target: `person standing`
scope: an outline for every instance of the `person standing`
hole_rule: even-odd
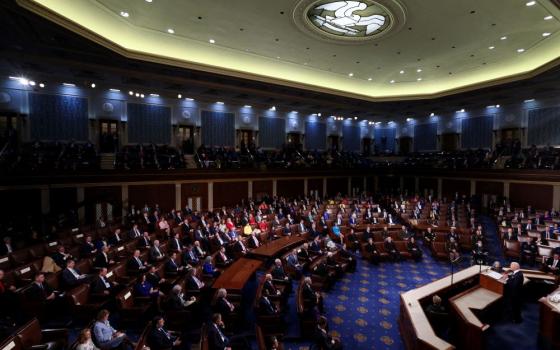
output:
[[[510,271],[503,275],[507,277],[505,288],[505,292],[506,300],[509,305],[511,312],[512,319],[514,323],[521,323],[522,321],[521,315],[522,301],[522,290],[524,279],[523,273],[520,270],[520,265],[516,262],[512,262],[510,265]]]

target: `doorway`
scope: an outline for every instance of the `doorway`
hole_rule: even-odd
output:
[[[409,136],[404,136],[406,137],[401,137],[399,141],[399,147],[400,153],[401,155],[405,155],[410,154],[413,148],[413,138]]]
[[[181,148],[184,154],[188,154],[190,155],[194,154],[194,127],[192,126],[180,125],[178,128],[178,137],[177,141]]]
[[[445,152],[452,152],[457,150],[458,146],[458,136],[460,136],[456,133],[447,133],[441,135],[441,150]]]
[[[362,142],[362,149],[363,155],[368,156],[372,155],[371,154],[371,150],[372,140],[371,138],[364,138]]]
[[[340,150],[339,149],[339,145],[340,137],[337,135],[330,135],[328,138],[328,145],[329,149],[336,151]]]
[[[243,129],[239,129],[238,132],[238,146],[242,153],[246,153],[252,146],[254,139],[253,130]]]
[[[119,143],[118,121],[112,120],[100,120],[99,142],[100,148],[101,153],[113,153],[118,151]]]

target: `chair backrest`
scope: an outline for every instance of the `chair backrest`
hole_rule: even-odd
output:
[[[135,348],[135,350],[143,350],[144,346],[148,345],[146,344],[149,333],[152,327],[152,323],[150,321],[144,329],[141,335]]]
[[[10,256],[8,255],[2,255],[4,256],[0,256],[0,269],[5,270],[3,271],[10,269],[12,265],[11,261],[10,260]]]
[[[17,337],[18,336],[12,336],[8,338],[7,338],[4,342],[0,344],[0,350],[22,350],[22,346],[21,343]]]
[[[129,309],[134,307],[134,302],[133,291],[131,287],[127,287],[122,291],[115,297],[118,301],[122,309]]]
[[[506,240],[505,242],[505,246],[506,250],[514,252],[520,252],[520,242],[516,240],[517,241],[512,241]]]
[[[23,348],[26,349],[30,348],[34,345],[37,345],[41,343],[42,337],[41,328],[39,322],[37,318],[34,318],[17,330],[17,336],[21,342]]]
[[[83,284],[68,292],[68,294],[74,305],[84,305],[88,303],[89,297],[89,292],[90,286],[87,284]]]
[[[205,324],[203,324],[201,329],[200,346],[200,350],[209,350],[208,335],[208,326]]]

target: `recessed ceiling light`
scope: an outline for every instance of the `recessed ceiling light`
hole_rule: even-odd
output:
[[[40,83],[39,86],[39,87],[44,88],[45,86],[45,84],[44,83]]]
[[[151,3],[152,3],[153,0],[145,0],[146,2]]]
[[[403,74],[406,72],[403,70],[402,70],[398,73]]]
[[[369,79],[368,77],[368,81],[372,81],[372,80],[371,76]]]
[[[507,38],[507,36],[503,36],[499,39],[502,40],[506,40]]]
[[[140,94],[140,97],[143,98],[146,96],[144,94]]]
[[[549,32],[545,32],[541,35],[544,37],[547,37],[551,35],[551,33]]]
[[[91,83],[90,87],[91,85],[91,88],[95,88],[96,86],[96,84],[95,83]],[[72,85],[73,85],[73,84],[72,83]]]
[[[391,84],[395,83],[395,80],[391,80],[390,82]]]
[[[525,49],[521,48],[519,49],[517,49],[518,54],[519,53],[521,53],[525,52]]]
[[[500,104],[498,104],[494,107],[499,108],[501,107]]]
[[[534,102],[536,100],[534,99],[527,99],[523,101],[526,103]]]
[[[456,112],[458,113],[464,113],[465,111],[465,109],[461,109]]]
[[[407,123],[408,122],[410,122],[414,119],[412,118],[406,118]]]
[[[121,16],[127,18],[129,17],[129,13],[125,11],[121,11],[120,14]]]
[[[120,92],[120,90],[118,89],[112,88],[108,89],[112,92]]]
[[[209,39],[209,43],[214,44],[215,42],[215,40],[213,39]]]
[[[220,101],[215,102],[220,105],[224,105],[224,102]]]
[[[159,94],[154,93],[150,93],[150,96],[153,97],[159,97]]]
[[[354,117],[354,120],[357,120],[358,118],[359,117]]]
[[[194,101],[194,99],[192,98],[187,97],[186,99],[185,97],[185,100],[190,101]]]
[[[129,91],[128,93],[131,97],[132,95],[133,97],[134,93],[133,91]]]
[[[422,81],[422,78],[418,78],[417,81]]]
[[[270,109],[271,111],[275,111],[276,109],[275,105],[274,107],[273,105]]]
[[[245,105],[244,108],[252,108],[252,106],[250,105]]]
[[[175,33],[174,29],[170,28],[168,28],[167,31],[169,34],[174,34]]]
[[[75,84],[71,83],[64,83],[61,85],[65,86],[70,87],[75,87]],[[92,87],[95,87],[95,84],[92,84]]]
[[[435,116],[435,113],[432,112],[430,115],[431,117]]]
[[[352,73],[348,73],[349,78],[350,77],[353,77],[354,74]]]
[[[417,69],[417,71],[418,73],[422,72],[422,69],[418,68],[420,69]]]
[[[177,96],[180,100],[182,98],[182,94],[178,94]]]
[[[490,46],[487,48],[491,50],[495,49],[495,46]]]
[[[531,7],[529,6],[534,6],[536,3],[536,1],[530,1],[526,3],[526,6]]]
[[[320,118],[322,115],[321,113],[317,113],[317,114]]]
[[[544,20],[550,20],[554,18],[552,15],[547,15],[549,16],[544,17]]]
[[[29,85],[31,86],[35,86],[36,84],[36,82],[34,81],[29,81]]]
[[[136,98],[137,97],[140,97],[140,93],[135,93]]]

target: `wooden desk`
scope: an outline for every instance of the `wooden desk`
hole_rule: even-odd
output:
[[[241,291],[249,279],[259,268],[262,264],[262,262],[258,260],[245,258],[240,258],[227,268],[222,273],[214,282],[212,286],[214,289],[224,288],[229,291]]]
[[[473,312],[473,310],[483,310],[503,297],[500,294],[482,287],[474,287],[450,299],[450,304],[454,315],[458,324],[457,335],[459,344],[468,344],[468,349],[483,349],[483,332],[487,330],[490,326],[481,322],[477,316]],[[498,281],[487,276],[487,278],[499,283]]]
[[[301,236],[294,235],[286,237],[281,237],[275,240],[250,251],[250,255],[257,257],[270,259],[275,257],[286,251],[307,241],[305,235]]]
[[[418,288],[401,294],[401,302],[399,322],[400,331],[407,349],[423,350],[424,349],[439,349],[443,350],[452,349],[456,349],[453,345],[438,337],[435,333],[428,319],[420,302],[420,300],[431,296],[451,286],[451,275],[443,278]],[[453,274],[453,279],[454,285],[463,283],[470,279],[477,278],[479,273],[479,266],[473,266]],[[488,266],[483,266],[484,270]]]
[[[504,295],[504,293],[505,279],[500,279],[498,280],[492,277],[487,273],[489,272],[482,272],[480,275],[480,287],[487,289],[502,296]]]
[[[546,296],[539,299],[540,309],[540,314],[539,337],[543,349],[556,349],[560,348],[560,332],[557,331],[560,329],[560,304],[551,303]],[[558,288],[553,294],[560,291],[560,288]]]

